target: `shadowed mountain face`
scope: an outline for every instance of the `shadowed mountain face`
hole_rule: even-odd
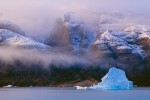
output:
[[[65,46],[70,45],[70,41],[69,38],[70,40],[69,33],[69,32],[67,28],[64,24],[63,20],[60,18],[61,19],[57,19],[55,22],[55,26],[54,24],[53,28],[51,32],[51,35],[49,37],[46,41],[46,44],[53,46]]]
[[[106,20],[106,18],[108,22],[104,23],[103,24],[101,20],[99,26],[99,31],[92,31],[92,27],[88,27],[88,26],[83,20],[72,13],[69,13],[65,14],[64,19],[63,26],[66,27],[68,36],[69,44],[73,47],[72,52],[75,52],[80,55],[85,54],[89,57],[94,66],[97,65],[107,69],[113,67],[111,66],[115,66],[125,70],[128,75],[133,78],[136,78],[136,76],[143,77],[143,78],[149,76],[150,71],[149,70],[150,68],[148,67],[149,63],[149,57],[150,30],[150,26],[148,25],[139,25],[119,24],[114,24],[111,21],[113,18],[110,19],[110,22],[107,18],[107,17],[102,19],[102,20]],[[118,17],[112,16],[117,19]],[[119,17],[119,19],[123,18],[124,17]]]
[[[20,27],[13,23],[8,21],[0,21],[0,29],[4,29],[9,30],[16,33],[23,35],[25,35],[25,33]]]
[[[58,46],[56,45],[62,46],[66,46],[71,45],[74,49],[85,48],[86,48],[91,45],[94,41],[96,35],[95,31],[92,30],[92,28],[90,28],[87,24],[83,22],[81,18],[80,18],[74,13],[66,13],[63,20],[61,19],[56,20],[56,22],[49,37],[46,41],[47,44],[49,45],[54,44],[54,46]]]
[[[64,21],[57,21],[56,24],[60,26],[54,28],[57,34],[51,34],[48,38],[46,44],[51,45],[52,43],[56,43],[52,46],[56,47],[59,43],[59,46],[70,46],[73,48],[72,51],[78,53],[82,55],[83,52],[92,56],[89,57],[95,60],[93,61],[103,66],[109,68],[113,66],[117,66],[122,68],[125,69],[129,67],[129,66],[133,67],[144,66],[145,59],[147,59],[148,53],[147,55],[149,36],[149,28],[150,26],[146,25],[135,25],[135,26],[115,24],[107,24],[109,23],[103,24],[99,23],[99,31],[97,32],[93,30],[92,31],[93,27],[89,27],[85,22],[74,13],[66,13],[64,16]],[[111,30],[109,30],[110,28],[111,26]],[[143,48],[147,48],[147,50],[145,49]],[[118,18],[117,16],[116,19]]]
[[[13,82],[17,84],[22,86],[29,85],[47,85],[49,84],[54,85],[58,85],[71,82],[72,85],[82,81],[89,80],[94,80],[93,82],[99,81],[109,68],[113,67],[117,67],[122,69],[126,72],[128,77],[136,84],[141,85],[149,85],[150,81],[148,77],[150,76],[150,69],[149,65],[150,61],[150,25],[132,25],[116,24],[112,24],[118,19],[124,18],[123,15],[118,14],[112,16],[116,19],[103,16],[101,20],[98,25],[90,25],[76,14],[74,13],[66,13],[63,20],[60,18],[56,20],[54,25],[50,33],[49,37],[46,38],[45,44],[32,39],[28,37],[24,34],[19,27],[13,24],[7,23],[0,24],[0,48],[1,46],[0,55],[0,73],[1,81],[0,79],[1,86]],[[22,79],[24,75],[25,79],[23,81]]]

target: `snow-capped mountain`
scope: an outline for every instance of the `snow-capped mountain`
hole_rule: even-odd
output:
[[[32,48],[47,49],[51,47],[39,42],[27,37],[13,32],[5,29],[0,29],[0,46],[3,46],[8,47],[6,46],[11,47],[17,47],[28,48]]]
[[[69,33],[70,33],[71,45],[75,48],[86,48],[92,44],[93,43],[96,36],[96,34],[92,29],[92,28],[85,23],[81,18],[75,16],[77,16],[77,15],[73,13],[66,13],[64,17],[65,21],[65,24],[68,29]]]
[[[129,66],[133,67],[131,69],[135,67],[138,69],[139,68],[145,68],[140,66],[143,66],[148,65],[150,60],[150,25],[135,25],[127,23],[121,23],[124,18],[122,14],[118,13],[109,14],[109,15],[105,14],[106,16],[99,16],[104,18],[100,20],[99,21],[98,19],[99,23],[97,27],[99,28],[98,31],[93,30],[93,26],[88,25],[82,18],[74,13],[66,13],[64,16],[64,21],[62,20],[58,25],[59,27],[55,27],[55,32],[52,33],[57,33],[57,36],[56,34],[52,36],[52,38],[49,37],[47,40],[49,40],[49,43],[47,43],[49,46],[53,39],[55,40],[54,44],[55,43],[59,44],[64,43],[64,40],[67,40],[63,46],[71,46],[73,49],[73,51],[77,51],[77,53],[84,53],[82,52],[91,54],[90,55],[91,61],[93,61],[97,63],[101,66],[108,67],[117,66],[121,68],[128,68]],[[107,16],[108,21],[111,21],[111,15],[113,16],[112,18],[113,20],[115,16],[115,21],[114,21],[110,23],[106,23],[100,22],[106,18]],[[118,18],[121,22],[114,23]]]
[[[25,31],[24,33],[23,30],[17,25],[11,22],[7,21],[0,21],[0,29],[4,29],[9,30],[16,33],[23,35],[25,35]]]
[[[109,58],[106,63],[110,62],[109,59],[114,59],[114,61],[113,63],[120,67],[124,67],[126,68],[130,66],[133,67],[145,66],[143,64],[144,61],[149,59],[149,53],[150,47],[149,42],[150,44],[150,39],[149,30],[150,26],[146,25],[135,25],[137,26],[132,26],[128,27],[121,31],[122,30],[116,31],[111,31],[113,30],[106,31],[101,34],[97,36],[97,38],[91,47],[99,51],[99,57],[96,59],[105,59],[106,57]],[[103,53],[103,57],[102,55]],[[110,65],[112,65],[111,63]]]
[[[103,33],[94,43],[94,45],[102,45],[100,44],[105,43],[109,49],[113,52],[120,53],[137,53],[141,55],[142,57],[143,53],[142,55],[142,49],[137,45],[133,44],[129,44],[130,42],[134,42],[134,36],[130,35],[130,33],[124,32],[123,32],[107,31]]]
[[[26,36],[24,32],[17,26],[13,24],[9,23],[4,23],[0,22],[0,47],[9,47],[33,49],[43,51],[44,56],[42,56],[42,59],[46,57],[46,64],[48,67],[51,62],[56,62],[56,66],[60,67],[59,66],[59,62],[61,67],[66,64],[66,60],[68,60],[69,64],[67,64],[67,68],[79,66],[84,67],[90,67],[94,68],[98,67],[98,70],[103,73],[103,69],[105,70],[111,67],[117,67],[122,69],[126,71],[126,73],[132,78],[136,78],[138,74],[141,77],[146,77],[150,75],[150,67],[149,69],[150,61],[150,25],[135,25],[120,23],[118,23],[118,19],[122,20],[122,15],[116,13],[111,17],[112,14],[108,15],[106,14],[101,16],[101,19],[97,20],[99,24],[90,25],[81,17],[75,13],[66,13],[63,19],[60,18],[56,20],[55,24],[45,42],[45,44],[34,40]],[[77,71],[75,77],[79,78],[78,77],[78,73]],[[36,63],[34,59],[30,62]],[[35,66],[39,65],[41,67],[38,62]],[[57,57],[57,53],[61,55]],[[25,62],[24,66],[28,66]],[[51,58],[57,59],[56,61],[52,59]],[[54,47],[55,48],[51,48],[51,46]],[[74,59],[69,59],[73,57]],[[81,72],[83,75],[82,69]],[[117,16],[117,18],[113,18]],[[41,57],[40,60],[41,62]]]
[[[71,12],[64,14],[64,21],[60,20],[62,19],[57,20],[55,24],[56,24],[52,31],[50,35],[51,36],[47,38],[46,43],[46,44],[50,45],[54,44],[54,46],[66,46],[70,45],[76,52],[77,49],[77,51],[82,48],[88,48],[94,41],[96,36],[96,32],[87,24],[76,14]]]

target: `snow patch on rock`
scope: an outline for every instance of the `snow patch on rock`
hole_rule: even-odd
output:
[[[37,41],[33,40],[32,39],[21,35],[10,31],[9,30],[1,29],[0,30],[0,36],[2,39],[1,38],[2,41],[0,43],[1,46],[8,46],[17,47],[32,48],[37,48],[44,49],[49,48],[51,47]]]
[[[118,50],[124,50],[128,52],[126,53],[130,53],[127,51],[131,51],[131,53],[137,53],[141,55],[142,56],[144,56],[143,51],[140,46],[139,46],[135,44],[129,43],[131,42],[135,42],[136,36],[133,34],[131,34],[127,32],[110,31],[109,31],[107,31],[103,33],[94,43],[94,45],[101,45],[99,44],[103,43],[108,46],[111,51],[117,53],[119,53]]]
[[[7,21],[0,21],[0,29],[4,29],[9,30],[16,33],[23,35],[25,35],[25,34],[21,28],[15,24],[11,22]]]
[[[64,19],[65,25],[68,29],[70,34],[71,45],[73,46],[74,50],[78,50],[80,48],[87,48],[93,43],[95,39],[97,34],[96,33],[93,29],[84,22],[80,17],[75,14],[77,13],[73,13],[69,12],[71,13],[67,13],[64,15]]]

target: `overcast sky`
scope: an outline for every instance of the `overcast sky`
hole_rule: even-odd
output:
[[[115,9],[125,10],[129,10],[138,12],[139,10],[141,11],[150,10],[150,5],[149,7],[150,1],[150,0],[0,0],[0,5],[2,9],[0,10],[5,10],[3,9],[10,10],[19,10],[33,8],[42,7],[50,9],[68,9],[81,8],[98,9],[106,9],[110,10]]]

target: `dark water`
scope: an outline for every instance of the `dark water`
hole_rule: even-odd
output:
[[[44,87],[39,87],[34,88],[0,88],[0,100],[150,100],[150,88],[136,88],[133,90],[104,90],[100,91],[96,90],[77,90],[74,88],[68,88]]]

